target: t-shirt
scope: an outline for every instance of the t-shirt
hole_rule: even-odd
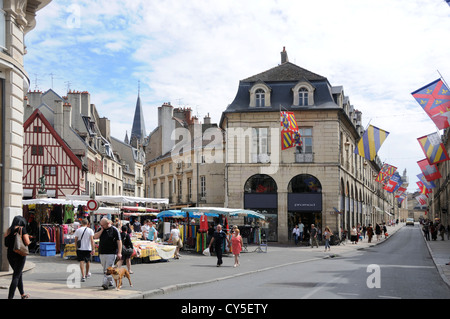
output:
[[[99,254],[116,254],[118,249],[117,242],[121,240],[121,237],[119,232],[116,227],[112,226],[107,229],[104,229],[99,239],[100,239],[99,244]]]
[[[155,228],[155,227],[152,226],[149,230],[147,238],[148,238],[148,240],[152,241],[154,240],[156,236],[155,235],[157,232]]]
[[[301,223],[297,226],[299,226],[299,232],[303,232],[304,230],[304,224]]]
[[[74,236],[79,240],[81,240],[81,246],[79,250],[88,251],[92,251],[91,238],[94,234],[93,230],[91,228],[85,227],[80,227],[75,231]]]
[[[141,226],[140,222],[136,220],[133,224],[133,228],[134,232],[141,232]]]

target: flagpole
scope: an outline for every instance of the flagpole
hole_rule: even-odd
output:
[[[440,78],[446,86],[448,88],[449,88],[448,84],[446,82],[439,71],[440,70],[436,70],[440,77]]]

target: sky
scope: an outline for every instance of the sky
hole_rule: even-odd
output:
[[[417,174],[422,173],[416,162],[426,158],[416,138],[439,131],[412,96],[412,92],[441,77],[450,82],[450,63],[449,58],[450,6],[443,0],[347,0],[343,1],[329,0],[316,1],[304,0],[189,0],[54,0],[37,13],[37,26],[24,37],[27,50],[24,61],[30,80],[30,90],[46,91],[51,88],[62,96],[69,90],[88,91],[101,117],[107,117],[111,122],[112,136],[123,140],[127,131],[130,136],[139,85],[147,135],[157,126],[157,108],[167,101],[176,107],[190,107],[201,122],[208,113],[213,123],[218,123],[222,113],[233,100],[237,92],[239,81],[280,64],[280,53],[285,46],[290,62],[327,78],[332,86],[342,86],[353,107],[362,112],[364,128],[370,123],[390,133],[378,153],[381,161],[396,166],[401,175],[406,168],[409,179],[408,192],[416,191]]]

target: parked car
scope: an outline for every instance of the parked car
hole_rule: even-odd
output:
[[[410,225],[414,226],[414,219],[412,218],[407,218],[406,221],[406,225]]]

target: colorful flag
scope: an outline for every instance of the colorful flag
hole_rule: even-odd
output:
[[[400,174],[397,172],[395,173],[394,173],[386,184],[383,189],[387,190],[390,193],[392,193],[396,191],[400,186],[403,182],[402,182]]]
[[[376,154],[383,143],[389,134],[389,132],[380,129],[374,126],[369,125],[368,129],[364,132],[363,136],[359,141],[355,149],[354,153],[359,155],[371,161],[375,158]]]
[[[436,185],[431,181],[427,181],[427,180],[424,175],[423,173],[416,175],[423,184],[427,189],[432,189],[436,187]]]
[[[439,129],[444,129],[450,126],[449,120],[450,114],[450,91],[446,86],[440,78],[423,87],[411,93],[416,100]]]
[[[383,164],[383,165],[375,181],[385,184],[389,181],[390,177],[394,174],[397,168],[398,167],[393,166],[389,164]]]
[[[449,160],[449,156],[446,150],[444,145],[441,141],[440,137],[438,133],[431,133],[431,134],[418,138],[418,140],[425,154],[428,159],[430,164],[434,164]]]
[[[296,145],[301,145],[300,133],[298,132],[298,128],[294,113],[292,112],[280,112],[280,117],[281,117],[280,121],[282,129],[281,132],[281,145],[283,150],[293,147]]]
[[[430,164],[427,158],[417,162],[426,180],[430,182],[434,180],[438,179],[442,177],[436,165],[434,164]]]
[[[420,205],[426,205],[427,203],[427,196],[426,196],[422,194],[420,195],[415,197],[416,200],[418,201]]]
[[[294,113],[292,112],[286,112],[282,111],[281,113],[280,111],[281,118],[281,122],[282,130],[287,131],[295,132],[298,131],[298,128]]]
[[[432,193],[432,189],[428,189],[423,183],[424,182],[419,181],[415,183],[418,185],[418,186],[421,193],[426,195],[430,193]]]
[[[284,129],[281,133],[281,137],[282,141],[281,142],[282,150],[284,150],[293,147],[295,144],[294,139],[292,135],[293,133],[289,131],[284,131]]]
[[[398,201],[400,205],[407,196],[406,193],[401,194],[398,198]]]

